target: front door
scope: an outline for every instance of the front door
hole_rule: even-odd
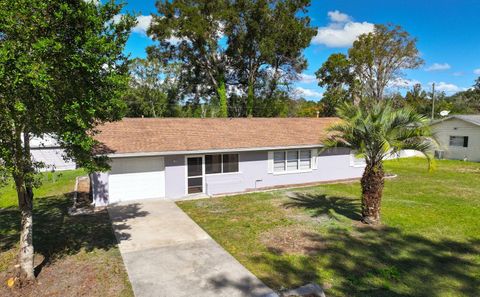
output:
[[[204,193],[203,184],[203,156],[197,156],[193,157],[187,157],[187,194]]]

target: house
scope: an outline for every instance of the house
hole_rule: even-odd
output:
[[[451,159],[474,161],[480,161],[480,115],[454,115],[432,122],[432,131],[435,135],[440,147],[436,153],[437,157]]]
[[[42,171],[51,171],[53,170],[58,171],[71,170],[76,169],[76,163],[68,158],[66,158],[64,150],[60,146],[56,140],[50,135],[46,134],[41,137],[35,137],[31,138],[30,143],[30,148],[33,161],[44,163],[44,167],[39,170]]]
[[[108,172],[99,172],[92,175],[92,193],[95,205],[100,206],[121,201],[154,198],[177,199],[194,196],[207,196],[241,192],[290,185],[294,185],[359,178],[363,174],[364,165],[355,163],[349,150],[342,148],[322,150],[322,141],[327,135],[327,127],[339,120],[335,118],[237,118],[233,119],[157,118],[153,119],[141,118],[127,118],[118,122],[108,123],[100,127],[96,138],[101,144],[97,153],[109,155],[112,169]]]

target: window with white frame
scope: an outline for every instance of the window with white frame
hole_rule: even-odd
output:
[[[306,171],[312,169],[312,155],[311,150],[290,150],[286,151],[275,151],[273,154],[273,173],[285,172]]]

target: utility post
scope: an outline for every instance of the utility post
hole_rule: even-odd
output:
[[[432,121],[434,120],[435,108],[435,83],[432,83],[432,112],[431,117]]]

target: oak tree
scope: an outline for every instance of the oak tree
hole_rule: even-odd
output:
[[[409,69],[414,69],[419,67],[424,63],[416,46],[416,39],[411,37],[410,34],[399,26],[385,25],[375,25],[374,31],[370,33],[360,35],[348,52],[349,58],[354,71],[355,77],[359,80],[362,91],[363,97],[378,100],[383,99],[385,90],[388,84],[398,77],[402,75],[402,70]]]
[[[109,1],[103,5],[94,1],[62,0],[0,0],[0,88],[0,158],[3,168],[13,179],[18,196],[18,204],[21,214],[21,229],[19,259],[21,271],[28,279],[34,278],[34,256],[32,219],[34,188],[37,184],[36,177],[39,164],[32,161],[29,143],[32,137],[38,137],[48,133],[56,138],[65,151],[67,157],[75,159],[79,166],[92,170],[107,168],[106,157],[93,155],[95,127],[104,122],[117,120],[121,118],[124,105],[121,97],[128,80],[127,58],[122,52],[134,21],[133,17],[125,16],[118,21],[114,21],[114,16],[120,13],[121,6]]]

